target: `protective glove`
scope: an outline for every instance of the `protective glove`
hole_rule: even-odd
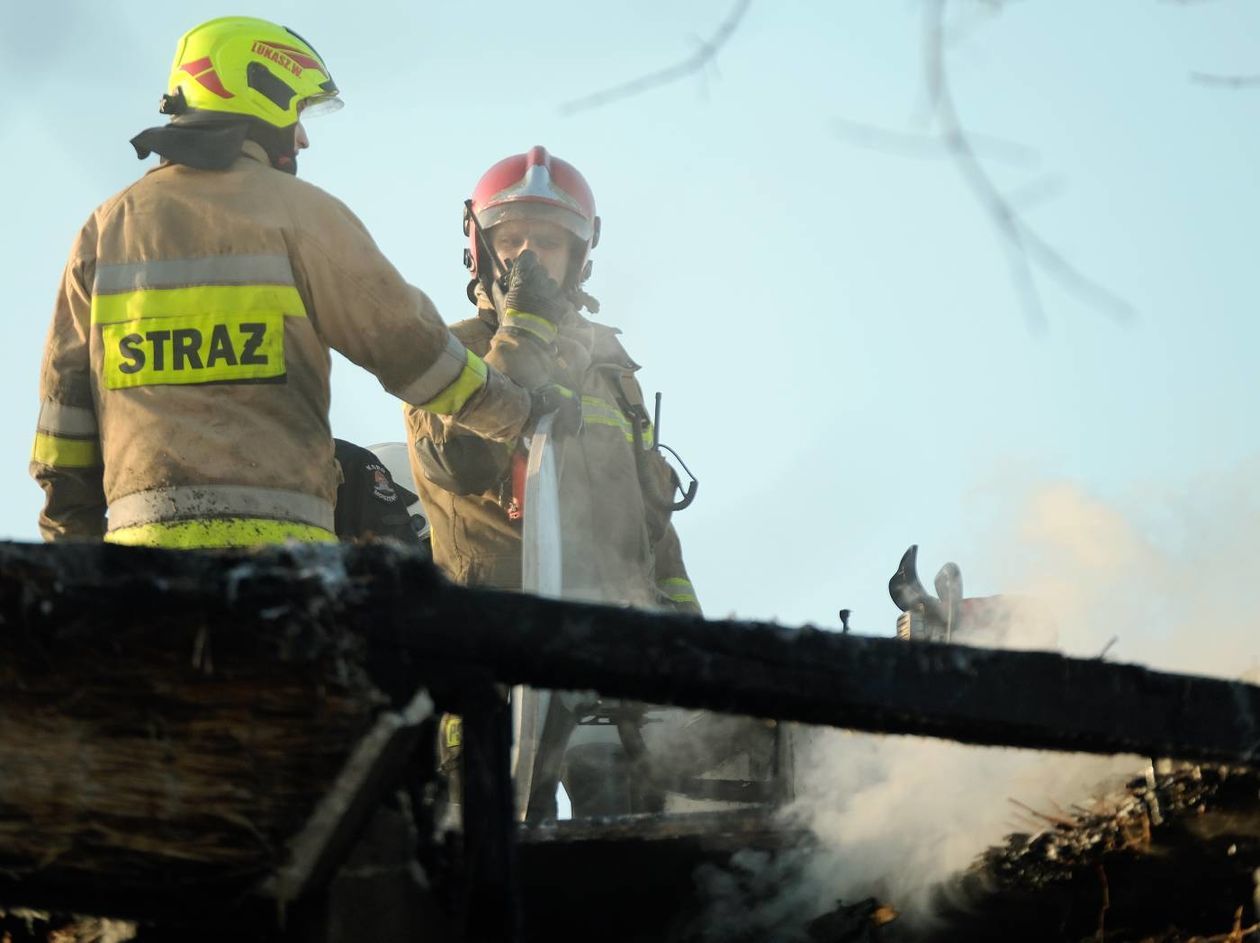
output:
[[[510,264],[506,290],[501,299],[501,312],[512,311],[541,318],[557,326],[568,313],[572,307],[560,287],[550,276],[534,252],[526,249]],[[496,283],[494,293],[498,297],[499,290]]]
[[[533,390],[555,382],[557,322],[569,316],[573,309],[554,280],[550,277],[533,252],[525,251],[510,265],[506,294],[495,284],[493,292],[500,323],[485,359],[486,363],[505,374],[526,390]]]
[[[531,412],[525,427],[525,434],[530,434],[544,416],[554,413],[553,433],[557,438],[574,435],[582,428],[582,411],[580,398],[571,390],[559,384],[549,383],[531,390]]]

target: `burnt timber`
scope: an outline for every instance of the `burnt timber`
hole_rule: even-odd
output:
[[[971,870],[940,889],[936,923],[914,937],[925,943],[952,941],[1059,940],[1141,941],[1145,943],[1247,943],[1259,939],[1256,865],[1260,862],[1260,770],[1186,764],[1130,782],[1124,790],[1103,800],[1099,808],[1058,813],[1039,834],[1011,834],[1004,845],[989,849]]]
[[[961,742],[1093,753],[1121,753],[1249,764],[1260,758],[1260,687],[1239,682],[1158,672],[1137,666],[1037,652],[1002,651],[934,643],[908,646],[895,640],[760,623],[708,621],[695,617],[575,603],[452,586],[419,556],[385,543],[360,546],[315,546],[244,553],[200,554],[98,545],[0,545],[0,616],[10,644],[73,640],[108,647],[111,626],[144,620],[193,646],[191,612],[220,639],[283,619],[293,643],[332,645],[342,632],[356,635],[388,659],[397,682],[412,687],[469,672],[503,684],[597,691],[604,695],[866,731],[944,737]]]
[[[346,736],[368,731],[370,688],[384,691],[399,708],[421,688],[431,689],[440,706],[464,712],[469,735],[464,767],[482,770],[465,784],[467,805],[479,810],[464,890],[469,939],[521,939],[522,894],[538,896],[520,876],[521,858],[554,855],[559,845],[606,847],[609,839],[563,830],[518,841],[507,812],[511,785],[505,782],[506,719],[492,687],[522,683],[544,688],[594,690],[602,695],[877,732],[936,736],[971,743],[1246,764],[1260,760],[1260,687],[1039,652],[1011,652],[843,635],[817,629],[718,621],[466,589],[448,584],[422,557],[390,544],[274,548],[252,552],[188,553],[87,544],[53,545],[4,544],[0,546],[0,660],[53,675],[65,665],[120,666],[154,640],[185,670],[205,673],[211,659],[272,662],[344,687]],[[98,912],[177,914],[210,885],[204,882],[165,896],[137,887],[131,900],[116,887],[40,881],[41,872],[0,886],[0,903],[58,904]],[[267,856],[228,876],[219,899],[240,897],[247,884],[282,865],[268,834]],[[312,812],[316,797],[307,796],[274,827],[292,830]],[[28,680],[14,672],[0,676],[0,699],[28,690]],[[673,836],[675,844],[702,843],[702,836]],[[318,772],[327,782],[332,765],[325,757]],[[366,818],[365,799],[354,808],[359,820]]]

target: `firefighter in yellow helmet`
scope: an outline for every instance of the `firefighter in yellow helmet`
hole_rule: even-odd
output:
[[[238,546],[286,540],[333,540],[336,468],[328,418],[330,347],[371,372],[399,399],[492,441],[515,441],[541,401],[491,368],[450,333],[427,296],[404,281],[353,214],[338,199],[295,177],[297,152],[308,142],[299,118],[340,105],[339,92],[321,56],[297,33],[264,20],[232,16],[206,22],[181,37],[161,109],[171,120],[132,139],[139,157],[160,154],[162,163],[95,211],[79,233],[64,273],[43,358],[40,411],[31,471],[47,495],[39,523],[44,539],[101,538],[115,543],[181,547]]]

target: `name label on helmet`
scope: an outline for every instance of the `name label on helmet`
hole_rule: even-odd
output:
[[[163,318],[152,318],[102,325],[105,385],[109,389],[168,384],[193,384],[268,379],[283,376],[286,372],[283,343],[284,333],[284,315],[280,313],[253,312],[242,315],[185,315]]]
[[[264,57],[289,70],[296,77],[300,77],[304,68],[286,54],[261,41],[254,41],[251,51],[256,54]]]

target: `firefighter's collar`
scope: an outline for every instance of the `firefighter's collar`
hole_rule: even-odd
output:
[[[256,141],[247,139],[243,141],[240,152],[242,156],[250,158],[270,166],[271,162],[269,157],[264,147]]]

